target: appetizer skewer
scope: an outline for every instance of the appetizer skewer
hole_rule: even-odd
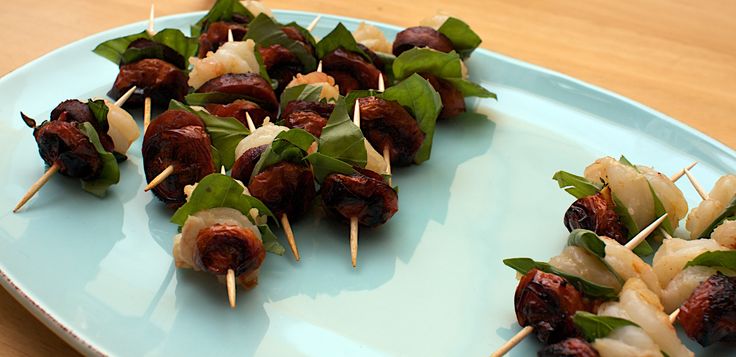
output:
[[[59,121],[53,124],[54,130],[40,129],[47,123],[42,123],[40,127],[36,126],[35,121],[21,114],[26,124],[32,127],[43,158],[50,166],[44,173],[29,189],[12,210],[15,214],[59,171],[70,176],[84,179],[91,178],[95,175],[84,174],[75,166],[90,160],[95,161],[89,153],[84,154],[82,148],[92,149],[86,151],[103,150],[115,151],[124,155],[132,142],[138,137],[137,128],[135,133],[131,132],[131,127],[135,127],[135,123],[130,115],[120,108],[135,90],[134,86],[112,105],[105,103],[104,114],[104,126],[92,128],[97,132],[94,139],[90,130],[83,134],[73,124],[97,123],[99,119],[91,118],[94,114],[88,108],[90,104],[85,104],[74,100],[61,103],[52,113],[52,122]],[[57,147],[53,147],[52,141],[42,145],[44,133],[49,133],[49,141],[53,137],[57,138],[66,143],[68,152],[60,151],[64,149]],[[97,148],[90,141],[98,140],[103,147]],[[73,162],[65,163],[65,160],[77,160]],[[102,195],[104,191],[94,193]]]

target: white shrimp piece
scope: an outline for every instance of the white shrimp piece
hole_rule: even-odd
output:
[[[656,294],[648,289],[646,284],[640,279],[634,278],[628,280],[625,284],[619,296],[619,300],[621,307],[626,313],[631,321],[635,323],[643,329],[659,347],[664,352],[669,356],[676,357],[693,356],[693,353],[686,348],[679,339],[673,326],[669,320],[669,316],[663,311],[663,307],[659,299]]]
[[[656,219],[654,216],[654,203],[647,179],[632,167],[621,163],[610,157],[605,157],[597,160],[585,169],[584,176],[590,181],[599,183],[603,181],[608,183],[613,193],[622,203],[628,210],[635,223],[641,228],[645,227]]]
[[[699,285],[717,272],[717,270],[713,268],[701,266],[692,266],[683,270],[675,276],[663,290],[662,297],[662,302],[664,306],[665,312],[670,313],[681,306],[684,301],[689,298],[692,293],[695,289]]]
[[[651,266],[646,263],[638,256],[629,249],[612,239],[605,237],[600,237],[606,245],[605,250],[605,261],[619,276],[625,280],[629,280],[632,278],[639,278],[646,284],[648,288],[658,296],[661,296],[661,288],[658,279]]]
[[[109,125],[108,135],[111,137],[114,145],[114,151],[123,154],[127,152],[131,144],[139,137],[140,133],[138,126],[133,118],[128,112],[121,108],[106,100],[104,101],[109,110],[108,111],[107,118]]]
[[[250,40],[244,41],[228,42],[219,47],[215,53],[208,52],[205,58],[201,59],[194,57],[190,58],[189,61],[193,67],[189,77],[188,84],[195,89],[195,90],[208,81],[227,73],[259,73],[260,69],[259,64],[254,53],[255,41]]]
[[[335,84],[335,81],[333,77],[323,72],[312,72],[305,75],[301,74],[297,74],[289,83],[286,88],[288,88],[304,84],[318,85],[322,87],[322,90],[320,94],[320,99],[326,99],[329,101],[336,101],[339,97],[339,86]]]
[[[425,18],[424,19],[420,21],[420,26],[425,26],[433,28],[437,30],[446,22],[449,17],[450,16],[437,14],[431,17]]]
[[[622,286],[616,278],[605,266],[598,258],[590,254],[582,248],[574,246],[566,246],[560,255],[551,258],[549,263],[556,268],[566,273],[576,275],[597,284],[614,288],[618,290]]]
[[[249,149],[263,145],[267,145],[271,144],[278,134],[289,129],[288,127],[280,126],[270,123],[264,123],[264,124],[240,141],[236,148],[235,153],[236,160],[241,156]]]
[[[666,287],[675,276],[682,271],[686,263],[703,253],[709,251],[724,250],[725,248],[721,246],[715,241],[710,239],[694,240],[685,240],[677,238],[665,239],[653,258],[653,262],[652,266],[661,286]]]
[[[365,167],[367,169],[382,175],[387,173],[387,164],[382,155],[375,150],[368,140],[364,140],[364,142],[367,154],[367,163]]]
[[[638,356],[644,357],[655,356],[662,356],[659,347],[644,330],[639,327],[633,326],[625,326],[615,330],[605,338],[597,339],[593,342],[593,346],[599,353],[601,357],[615,357]],[[631,320],[627,313],[621,307],[620,303],[616,302],[607,302],[600,305],[597,313],[600,316],[611,316]]]
[[[736,194],[736,175],[724,175],[716,182],[707,199],[702,201],[698,207],[694,208],[687,217],[686,226],[687,230],[691,233],[691,239],[701,238],[703,231],[709,227],[713,222],[725,209]]]
[[[670,178],[655,170],[649,167],[643,166],[636,166],[639,170],[649,182],[652,188],[655,192],[662,203],[668,215],[667,220],[671,223],[673,228],[677,228],[680,220],[686,216],[688,212],[688,205],[681,190],[672,182]]]
[[[263,2],[259,1],[249,0],[244,0],[240,3],[255,17],[262,13],[268,16],[273,18],[272,10],[266,6]]]
[[[190,268],[196,270],[200,270],[195,263],[196,241],[199,232],[203,229],[217,224],[226,225],[234,225],[249,229],[260,239],[261,235],[257,227],[244,215],[239,211],[232,208],[223,207],[219,208],[214,208],[198,212],[188,217],[182,229],[182,233],[175,235],[174,242],[173,252],[175,263],[178,268]]]
[[[736,250],[736,221],[730,220],[726,220],[725,222],[716,227],[711,236],[711,239],[717,242],[725,248],[732,250]]]
[[[376,27],[363,22],[361,22],[358,27],[353,33],[353,36],[358,43],[362,44],[375,52],[392,53],[392,43],[388,41],[382,31]]]

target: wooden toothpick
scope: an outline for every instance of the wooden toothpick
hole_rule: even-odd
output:
[[[136,86],[133,86],[114,103],[114,105],[121,108],[130,97],[137,88]]]
[[[18,203],[13,210],[13,213],[17,213],[23,206],[29,200],[44,186],[55,173],[59,170],[60,166],[58,162],[56,162],[31,186],[27,192],[21,199]]]
[[[308,26],[306,29],[307,29],[307,31],[311,33],[317,25],[319,22],[321,18],[321,15],[318,15]]]
[[[351,258],[352,266],[355,268],[357,264],[358,242],[358,232],[359,228],[358,223],[358,217],[350,217],[350,246]]]
[[[292,229],[290,223],[286,214],[284,213],[281,217],[281,222],[290,247],[296,261],[300,261],[300,255],[297,247]]]
[[[533,332],[533,326],[526,326],[521,330],[491,355],[493,357],[499,357],[503,356],[507,353],[514,347]]]
[[[251,132],[251,133],[255,131],[256,129],[256,128],[252,119],[249,113],[247,111],[246,113],[246,119],[248,127],[248,128]]]
[[[689,169],[684,169],[685,174],[692,185],[703,200],[708,200],[709,196],[694,176],[690,173]]]
[[[236,289],[235,274],[233,269],[228,269],[227,275],[226,277],[226,281],[228,296],[230,307],[234,309],[236,306]]]
[[[635,248],[644,240],[655,230],[656,230],[668,215],[667,212],[660,217],[648,226],[641,231],[634,237],[630,241],[625,244],[625,247],[631,250]]]
[[[384,78],[382,73],[379,74],[378,86],[378,90],[379,92],[383,92],[385,91],[385,87]]]
[[[153,36],[157,33],[154,29],[154,16],[155,12],[154,5],[155,4],[151,3],[149,17],[149,21],[148,25],[147,30],[146,30],[149,35],[149,36]]]
[[[170,165],[165,169],[150,182],[144,189],[145,192],[147,192],[155,187],[162,182],[172,174],[174,170],[174,165]]]
[[[322,61],[323,60],[320,60],[317,67],[316,72],[323,72]]]
[[[699,163],[697,162],[699,161],[695,161],[689,165],[685,168],[682,169],[672,176],[670,177],[671,181],[675,182],[679,180],[684,174],[685,176],[685,170],[690,170]]]

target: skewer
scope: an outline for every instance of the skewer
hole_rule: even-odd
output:
[[[504,355],[531,333],[533,330],[533,326],[526,326],[490,356],[495,357],[499,357]],[[666,217],[668,215],[665,214],[651,224],[626,244],[626,247],[632,249],[636,247],[639,243],[649,235],[644,233],[648,230],[653,230],[657,228]],[[695,161],[672,176],[670,179],[674,182],[680,179],[683,175],[687,175],[691,182],[695,178],[688,172],[699,162]],[[679,308],[669,315],[670,322],[674,324],[674,323],[680,311]],[[659,229],[665,239],[672,239],[673,237],[663,229]]]
[[[533,326],[526,326],[521,330],[490,356],[495,357],[500,357],[507,353],[525,338],[533,332]],[[624,246],[629,249],[633,249],[659,226],[668,215],[664,214],[644,229]]]
[[[158,185],[172,174],[174,170],[174,165],[170,165],[165,169],[152,180],[144,189],[145,192],[147,192]]]
[[[533,332],[533,326],[525,326],[520,332],[515,335],[510,339],[496,351],[490,356],[495,357],[500,357],[504,355],[510,351],[514,347]]]
[[[58,163],[54,163],[30,188],[26,194],[20,200],[13,210],[13,213],[17,213],[23,205],[39,191],[59,169],[60,167]]]
[[[675,182],[680,179],[684,174],[685,176],[685,170],[691,170],[694,166],[698,164],[698,161],[695,161],[689,165],[685,168],[679,171],[670,178],[672,180],[671,181]]]
[[[143,133],[145,134],[146,130],[150,123],[151,117],[151,98],[147,96],[144,99],[144,112]],[[157,33],[154,29],[154,18],[155,8],[153,3],[151,3],[148,26],[146,31],[149,36],[153,36]]]
[[[381,92],[385,91],[385,86],[383,74],[381,73],[380,75],[379,73],[378,89],[379,92]]]
[[[625,247],[631,250],[635,248],[655,230],[656,230],[668,215],[669,214],[665,213],[652,223],[641,231],[627,243],[626,242]]]
[[[151,36],[155,36],[156,32],[154,29],[154,14],[155,12],[154,3],[151,3],[149,17],[149,21],[148,26],[146,32]]]
[[[318,15],[308,26],[306,29],[310,34],[319,22],[321,18],[321,15]]]
[[[256,130],[256,128],[249,113],[247,111],[246,113],[246,120],[248,125],[248,129],[252,132],[251,133]]]
[[[221,168],[221,174],[226,175],[226,170],[224,165],[222,165]]]
[[[385,145],[383,149],[383,158],[387,165],[386,172],[388,176],[388,183],[391,187],[392,185],[391,170],[390,149],[389,145]],[[383,74],[379,74],[378,89],[379,92],[385,92],[385,86]]]
[[[357,263],[358,241],[358,221],[357,217],[351,217],[350,222],[350,246],[352,266],[355,268]]]
[[[233,269],[228,269],[227,275],[226,277],[226,281],[228,296],[230,307],[234,309],[236,306],[236,293],[235,274]]]
[[[149,97],[145,97],[144,102],[144,113],[143,130],[144,134],[146,132],[147,128],[150,124],[151,118],[151,98]]]
[[[323,72],[322,61],[323,60],[320,60],[317,67],[316,72]]]
[[[40,190],[59,169],[60,167],[58,163],[54,163],[29,189],[14,208],[12,213],[16,213]],[[126,102],[135,90],[137,88],[133,86],[122,96],[114,103],[115,106],[120,107]]]
[[[300,256],[298,250],[295,240],[294,235],[289,222],[287,215],[284,213],[281,217],[281,222],[289,244],[296,261],[300,261]]]
[[[121,108],[130,97],[137,88],[136,86],[133,86],[114,103],[114,105]]]
[[[353,121],[355,125],[359,128],[360,128],[360,119],[361,121],[360,114],[360,106],[359,99],[356,99],[354,109]]]
[[[703,200],[707,200],[709,197],[708,195],[700,184],[697,180],[690,172],[687,168],[684,171],[688,179],[691,183],[692,185]]]
[[[234,42],[234,37],[232,31],[232,29],[228,29],[228,42]]]

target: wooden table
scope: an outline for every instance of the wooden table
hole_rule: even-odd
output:
[[[439,10],[463,19],[485,40],[482,47],[573,76],[633,99],[680,120],[732,147],[736,147],[736,23],[733,19],[736,3],[720,0],[693,2],[662,0],[640,0],[635,3],[601,0],[545,0],[504,1],[500,0],[425,1],[419,6],[417,0],[396,5],[394,0],[354,1],[327,1],[267,0],[269,7],[328,13],[347,16],[361,17],[402,26],[411,26]],[[4,74],[56,48],[106,29],[146,19],[149,5],[146,1],[122,0],[99,1],[69,0],[38,1],[34,0],[0,1],[0,21],[6,29],[5,46],[0,49],[0,74]],[[0,291],[0,355],[76,355],[74,351],[29,314],[5,292]],[[212,0],[167,0],[157,4],[157,16],[207,9]]]

